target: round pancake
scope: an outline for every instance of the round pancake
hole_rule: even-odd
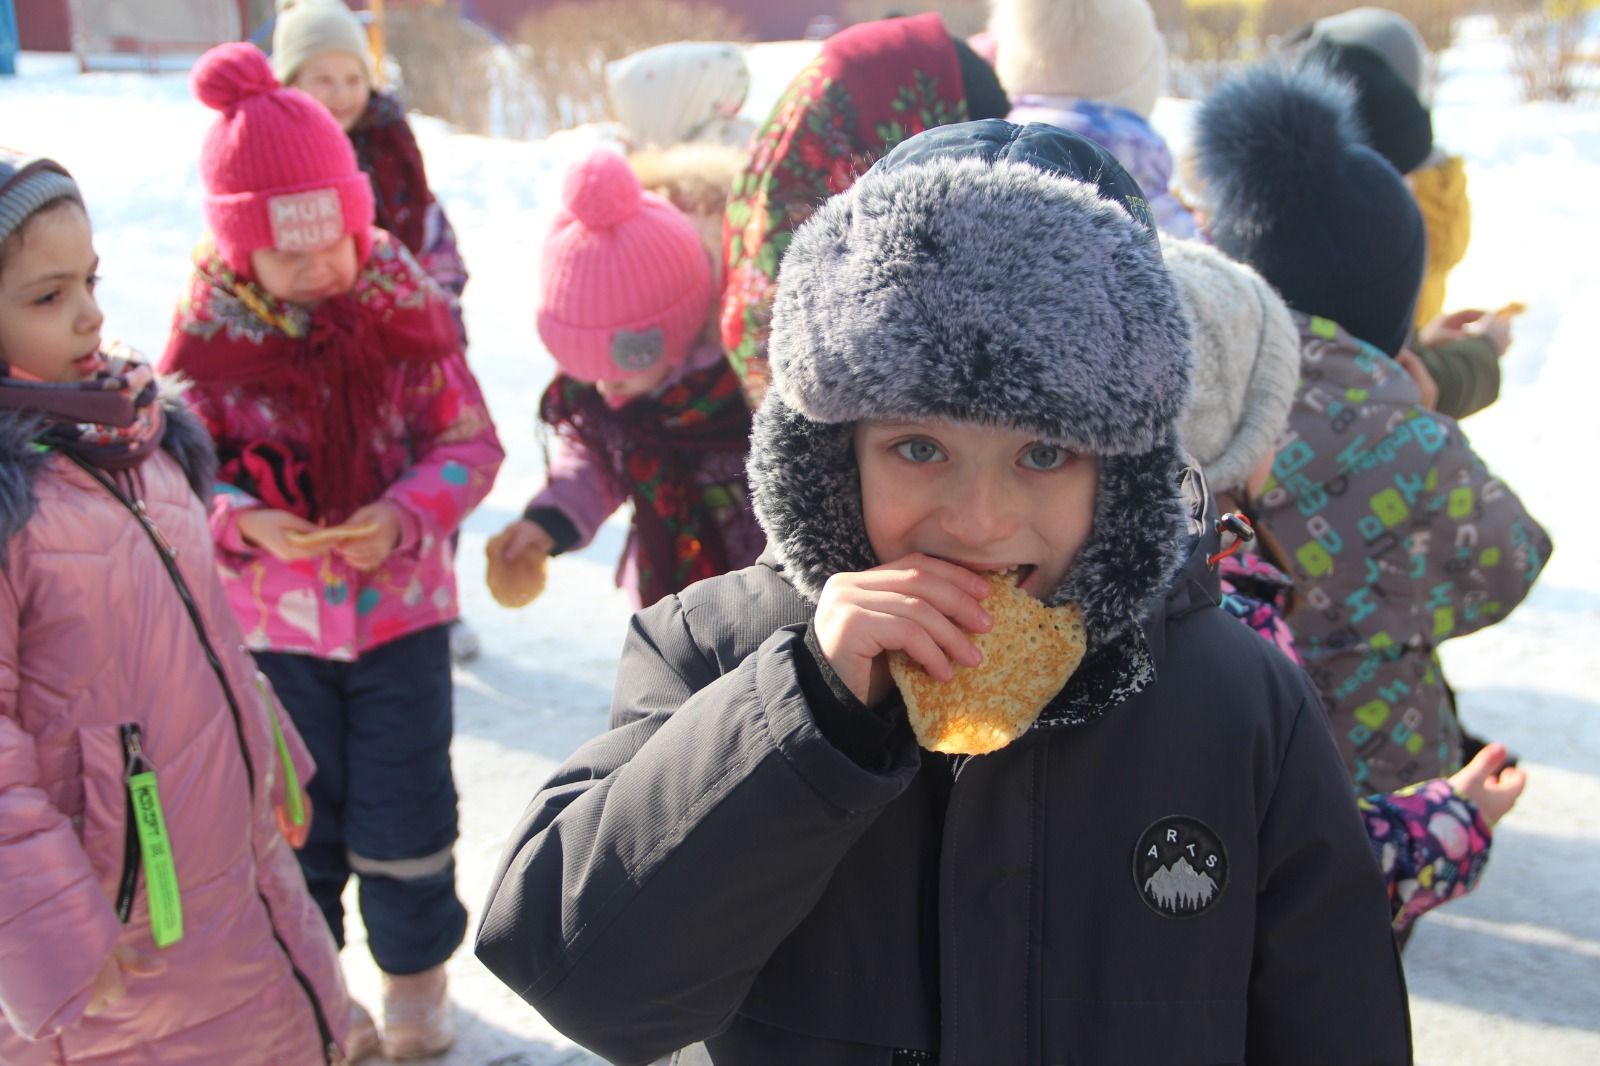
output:
[[[1000,749],[1027,731],[1051,698],[1059,692],[1084,657],[1087,645],[1081,610],[1075,603],[1049,609],[1015,585],[1015,574],[984,574],[994,590],[982,602],[995,623],[987,633],[972,635],[984,658],[976,668],[956,664],[953,679],[939,683],[904,652],[889,652],[890,673],[905,701],[909,720],[920,745],[930,750],[954,754],[983,754]]]
[[[501,557],[500,548],[508,536],[510,529],[491,537],[486,546],[487,565],[486,582],[493,597],[501,606],[512,608],[526,606],[541,594],[546,585],[548,556],[546,552],[529,549],[509,563]]]
[[[306,531],[290,530],[285,533],[285,539],[292,545],[299,547],[327,547],[342,541],[366,536],[376,532],[379,527],[375,520],[352,525],[342,525]]]

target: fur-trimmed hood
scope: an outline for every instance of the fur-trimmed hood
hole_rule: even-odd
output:
[[[1180,489],[1184,464],[1175,429],[1189,395],[1190,319],[1167,272],[1138,186],[1111,157],[1085,138],[1043,125],[1020,127],[995,120],[942,127],[911,138],[883,159],[848,192],[829,201],[797,233],[782,263],[771,344],[773,387],[756,417],[749,465],[756,512],[789,578],[812,600],[832,574],[877,566],[864,528],[852,438],[853,422],[879,416],[946,418],[1022,428],[1099,458],[1099,484],[1092,534],[1049,603],[1078,602],[1084,611],[1092,649],[1110,643],[1147,615],[1190,553],[1190,530]]]
[[[27,525],[37,505],[33,484],[50,455],[32,446],[44,423],[40,416],[24,411],[0,409],[0,566],[6,562],[6,545]],[[185,385],[168,380],[161,381],[159,398],[165,418],[161,448],[177,462],[197,497],[208,503],[214,485],[217,463],[212,443],[204,427],[181,401]]]

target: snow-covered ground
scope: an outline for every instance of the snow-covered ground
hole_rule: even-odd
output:
[[[1446,646],[1445,660],[1470,725],[1516,749],[1532,777],[1524,800],[1502,825],[1483,888],[1422,922],[1406,954],[1418,1061],[1433,1066],[1514,1063],[1600,1063],[1600,729],[1600,516],[1583,463],[1600,453],[1600,356],[1588,314],[1600,308],[1600,204],[1600,109],[1578,105],[1518,105],[1491,22],[1478,20],[1445,59],[1434,115],[1439,142],[1467,157],[1474,209],[1472,252],[1452,276],[1450,307],[1524,301],[1499,403],[1466,423],[1475,444],[1553,534],[1558,548],[1535,593],[1505,624]],[[628,608],[610,581],[625,527],[614,519],[591,548],[557,562],[544,598],[518,613],[496,607],[482,585],[482,543],[519,511],[541,479],[542,459],[533,430],[536,399],[554,369],[533,332],[532,307],[537,237],[554,204],[562,166],[593,137],[579,132],[529,144],[455,135],[435,121],[414,119],[436,191],[447,207],[474,275],[465,299],[472,358],[510,454],[493,493],[465,525],[460,570],[466,612],[483,637],[484,656],[457,672],[457,733],[453,754],[461,795],[460,884],[476,913],[506,833],[541,780],[579,742],[602,729]],[[56,157],[77,175],[89,203],[103,265],[107,332],[158,354],[201,222],[195,156],[211,113],[189,98],[182,74],[77,74],[69,60],[24,54],[18,79],[0,79],[0,142]],[[444,1062],[466,1066],[553,1066],[597,1061],[554,1032],[462,950],[451,966],[461,1040]],[[792,47],[763,54],[755,90],[769,101],[804,55]],[[369,1003],[376,1000],[377,973],[358,941],[345,954],[352,987]],[[1175,142],[1184,140],[1185,104],[1164,100],[1156,121]]]

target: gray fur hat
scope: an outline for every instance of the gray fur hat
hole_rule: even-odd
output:
[[[1080,602],[1094,647],[1126,631],[1166,586],[1188,554],[1186,511],[1178,492],[1183,459],[1176,440],[1178,420],[1189,396],[1189,316],[1165,268],[1141,191],[1116,162],[1091,142],[1053,127],[990,120],[935,128],[903,142],[847,191],[824,204],[797,232],[782,262],[771,337],[772,387],[755,420],[749,465],[756,512],[787,572],[803,594],[814,599],[831,574],[876,566],[862,520],[851,427],[872,417],[944,418],[1020,428],[1099,458],[1099,490],[1091,536],[1050,603]]]
[[[1270,285],[1253,270],[1196,241],[1173,240],[1164,243],[1165,259],[1194,319],[1194,395],[1180,426],[1184,446],[1201,465],[1207,481],[1216,492],[1243,487],[1250,473],[1273,450],[1286,423],[1300,377],[1300,338],[1288,308]]]

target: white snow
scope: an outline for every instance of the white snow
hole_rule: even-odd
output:
[[[1534,594],[1505,624],[1446,646],[1444,657],[1470,726],[1513,747],[1530,772],[1529,792],[1497,833],[1494,857],[1481,890],[1421,922],[1406,954],[1419,1064],[1592,1063],[1600,1054],[1600,741],[1600,536],[1587,459],[1600,457],[1600,349],[1588,313],[1600,311],[1600,206],[1600,109],[1578,105],[1519,105],[1491,21],[1472,20],[1445,61],[1434,113],[1438,140],[1467,158],[1474,214],[1472,250],[1451,278],[1450,307],[1524,301],[1499,403],[1465,423],[1475,445],[1552,533],[1557,549]],[[591,548],[555,562],[544,598],[520,612],[496,607],[482,585],[483,541],[519,511],[543,476],[534,428],[536,401],[553,368],[532,327],[537,237],[555,202],[563,163],[600,135],[583,131],[522,143],[453,134],[437,120],[413,117],[433,185],[456,227],[472,277],[465,299],[472,358],[509,453],[493,493],[465,525],[459,570],[466,613],[484,640],[482,659],[457,671],[457,732],[453,753],[461,797],[460,886],[475,915],[507,833],[544,777],[582,740],[602,730],[628,610],[611,577],[626,526],[614,518]],[[201,223],[196,158],[211,113],[188,96],[185,74],[78,73],[70,58],[23,54],[19,78],[0,80],[0,143],[55,157],[76,174],[88,202],[103,266],[107,333],[158,355]],[[593,1063],[483,970],[465,947],[450,965],[461,1037],[445,1064],[515,1066]],[[375,1006],[378,978],[353,920],[345,967],[356,994]],[[768,52],[757,66],[757,96],[770,101],[808,51]],[[1163,100],[1156,121],[1175,141],[1184,141],[1185,103]]]

